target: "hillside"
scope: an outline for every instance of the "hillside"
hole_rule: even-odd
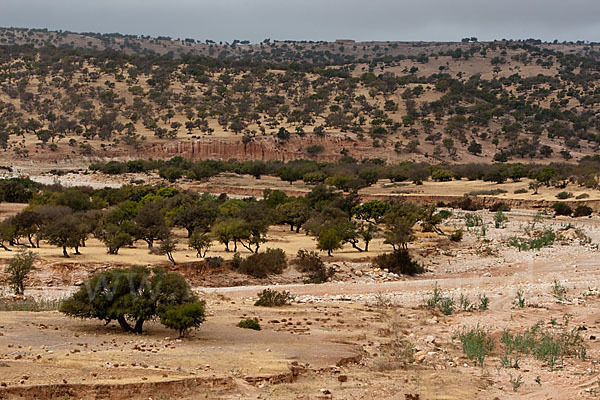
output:
[[[6,158],[51,160],[91,158],[168,158],[179,154],[187,158],[290,160],[301,158],[332,162],[347,154],[357,159],[380,158],[390,162],[410,160],[453,163],[523,161],[541,163],[579,159],[598,150],[600,123],[597,106],[600,102],[598,44],[527,41],[477,42],[475,38],[458,43],[358,42],[286,42],[268,41],[258,44],[239,42],[229,44],[119,35],[82,34],[10,28],[0,30],[0,144],[5,150]]]

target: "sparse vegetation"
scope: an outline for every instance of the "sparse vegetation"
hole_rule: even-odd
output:
[[[552,295],[558,300],[565,300],[565,295],[566,297],[567,290],[559,281],[555,280],[554,280],[552,284]]]
[[[292,264],[294,264],[299,271],[308,275],[308,276],[304,283],[323,283],[329,280],[335,273],[334,269],[325,265],[325,264],[316,252],[300,249],[297,254],[296,258],[292,260]]]
[[[556,235],[555,232],[549,229],[544,229],[546,230],[540,232],[536,232],[533,237],[523,238],[513,237],[509,239],[509,244],[517,248],[521,251],[537,250],[542,248],[547,247],[552,245],[556,239]]]
[[[551,332],[543,328],[540,322],[520,333],[514,334],[505,329],[500,342],[505,346],[505,353],[508,355],[515,354],[532,355],[537,359],[546,362],[549,367],[553,368],[557,362],[561,362],[566,356],[573,356],[583,360],[586,358],[587,350],[580,335],[576,330],[556,332]]]
[[[280,249],[272,249],[268,248],[266,251],[259,253],[252,254],[246,258],[241,260],[238,268],[239,272],[250,275],[257,278],[265,278],[272,274],[281,274],[287,266],[287,261],[285,253]]]
[[[25,280],[31,271],[35,270],[34,263],[39,256],[31,251],[23,250],[15,255],[10,261],[5,271],[8,275],[8,282],[12,287],[16,295],[20,295],[24,294],[25,284]]]
[[[382,254],[374,258],[374,264],[383,269],[388,269],[390,272],[401,275],[413,275],[423,273],[425,269],[417,262],[411,259],[409,251],[402,249],[389,253]]]
[[[494,342],[488,331],[485,330],[479,326],[468,328],[464,327],[454,335],[461,342],[462,350],[469,360],[475,360],[480,367],[483,367],[485,359],[491,352],[494,348]]]
[[[256,319],[245,319],[238,322],[237,327],[241,328],[254,330],[258,331],[262,330],[258,320]]]
[[[264,289],[263,291],[257,294],[258,298],[254,304],[255,306],[272,307],[279,307],[289,305],[293,298],[288,291],[280,291],[269,289]]]

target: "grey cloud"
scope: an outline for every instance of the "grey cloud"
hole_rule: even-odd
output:
[[[520,39],[527,38],[600,41],[600,2],[593,0],[416,0],[410,1],[368,0],[222,0],[218,1],[190,0],[105,0],[101,1],[79,0],[0,0],[0,26],[43,27],[75,31],[114,32],[221,40],[246,39],[256,42],[268,37],[275,39],[320,40],[333,40],[337,38],[348,38],[360,40],[457,40],[466,36],[476,36],[482,40],[508,38]]]

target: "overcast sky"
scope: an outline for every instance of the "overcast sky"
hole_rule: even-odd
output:
[[[264,38],[306,40],[334,40],[340,38],[360,40],[397,40],[454,41],[473,36],[482,40],[505,39],[579,40],[600,41],[600,0],[326,0],[58,0],[0,0],[0,27],[31,27],[80,32],[113,32],[205,40],[230,41],[234,39],[260,41]]]

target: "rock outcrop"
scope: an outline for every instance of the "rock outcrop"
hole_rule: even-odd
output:
[[[242,143],[241,138],[204,138],[193,141],[184,141],[165,143],[154,143],[144,147],[143,152],[146,156],[156,158],[169,158],[175,156],[180,156],[191,160],[214,159],[225,160],[234,158],[241,161],[252,160],[275,161],[289,161],[301,159],[312,159],[323,162],[334,162],[340,159],[345,148],[348,155],[361,159],[365,157],[381,157],[381,149],[373,149],[371,140],[358,141],[339,135],[328,134],[325,138],[312,135],[301,136],[294,135],[289,140],[282,142],[271,136],[257,137],[247,144]],[[311,154],[306,150],[312,146],[320,146],[320,149]]]

